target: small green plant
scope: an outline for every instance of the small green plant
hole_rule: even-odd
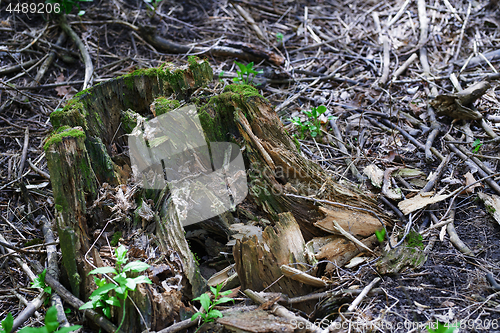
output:
[[[115,250],[115,254],[117,259],[116,264],[116,268],[110,267],[100,267],[93,270],[89,273],[94,275],[99,274],[113,274],[113,280],[117,283],[107,283],[105,276],[101,279],[94,277],[94,281],[98,287],[91,295],[89,301],[80,307],[80,310],[94,308],[102,308],[103,312],[106,317],[110,318],[111,314],[110,306],[114,306],[121,307],[121,299],[125,303],[129,291],[134,291],[139,283],[152,283],[148,277],[144,276],[140,276],[133,278],[127,277],[127,272],[143,272],[151,266],[138,260],[127,264],[127,249],[122,245]],[[121,322],[117,330],[118,331],[124,322],[125,316],[125,307],[123,307],[123,313]],[[111,296],[112,291],[115,291],[115,296]]]
[[[320,136],[321,134],[321,122],[319,119],[320,116],[327,111],[326,107],[323,105],[321,105],[317,107],[313,107],[310,111],[303,110],[304,113],[312,120],[311,123],[312,124],[309,129],[312,137]]]
[[[191,321],[193,321],[200,316],[203,320],[203,324],[214,321],[217,318],[221,318],[223,317],[222,313],[214,308],[216,306],[220,304],[226,303],[230,301],[235,301],[231,298],[223,297],[231,293],[231,291],[229,290],[221,293],[220,291],[224,285],[220,284],[215,287],[210,286],[210,289],[214,296],[214,301],[211,300],[211,296],[207,293],[205,293],[198,297],[192,300],[195,301],[199,301],[206,313],[198,312],[191,317]]]
[[[380,230],[376,230],[375,233],[376,236],[378,241],[381,243],[383,243],[385,238],[386,232],[385,228]]]
[[[224,71],[220,71],[219,76],[218,74],[219,82],[223,82]]]
[[[43,290],[45,292],[50,295],[52,292],[52,291],[51,287],[46,285],[45,281],[46,269],[43,269],[45,270],[36,277],[35,278],[32,283],[31,288],[39,288]]]
[[[284,35],[281,33],[277,33],[276,35],[277,41],[278,43],[282,43],[283,41]]]
[[[71,332],[77,330],[82,327],[80,325],[76,325],[69,327],[63,327],[57,330],[60,324],[57,319],[57,310],[55,306],[53,306],[48,309],[44,320],[45,326],[36,328],[32,327],[25,327],[20,330],[19,329],[19,333],[50,333],[54,332],[59,333],[64,333]],[[10,332],[10,330],[5,330],[5,332]],[[3,326],[3,321],[2,324]]]
[[[437,329],[432,329],[430,324],[427,328],[427,331],[430,333],[452,333],[457,329],[459,328],[460,324],[460,322],[458,322],[454,324],[453,325],[440,323],[439,321],[436,321],[436,326],[432,325]]]
[[[248,63],[246,66],[240,63],[235,61],[235,63],[240,69],[237,73],[238,77],[232,79],[236,83],[247,84],[247,85],[252,83],[254,78],[256,74],[262,74],[264,70],[256,71],[253,68],[254,63],[252,62]]]
[[[6,317],[6,318],[1,321],[0,326],[0,333],[8,333],[12,330],[14,319],[11,313],[9,312]]]
[[[299,129],[300,133],[300,139],[304,140],[306,131],[309,130],[311,123],[310,121],[306,121],[302,122],[300,118],[301,117],[296,116],[288,119]]]
[[[472,145],[473,151],[475,153],[477,153],[479,151],[482,145],[482,144],[480,140],[481,139],[476,139],[476,141],[475,139]]]
[[[318,118],[328,110],[324,105],[319,105],[321,106],[311,108],[311,111],[302,110],[302,112],[308,116],[309,120],[302,122],[298,116],[289,119],[292,123],[298,127],[301,134],[301,139],[304,139],[306,130],[307,132],[308,130],[312,138],[318,137],[316,136],[321,137],[321,120]],[[328,120],[336,118],[329,115]]]
[[[59,10],[60,8],[59,12],[55,12],[58,13],[69,14],[75,5],[78,9],[79,10],[78,15],[81,16],[85,14],[85,11],[81,10],[79,2],[91,2],[94,0],[46,0],[45,3],[58,4]]]

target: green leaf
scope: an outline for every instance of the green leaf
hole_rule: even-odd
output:
[[[121,285],[117,287],[116,286],[115,290],[117,294],[117,296],[121,299],[125,299],[126,297],[127,290],[127,286],[125,285]]]
[[[150,284],[152,284],[151,280],[147,277],[145,276],[137,276],[139,277],[132,278],[128,278],[129,281],[133,280],[135,284],[145,283]]]
[[[2,320],[1,325],[2,328],[5,333],[9,333],[12,330],[14,319],[11,313],[9,312],[6,317],[6,318]]]
[[[216,305],[229,302],[232,301],[234,302],[234,299],[232,298],[225,297],[221,297],[221,298],[215,301],[213,305]]]
[[[218,290],[214,287],[213,286],[209,286],[210,290],[212,293],[212,294],[216,295],[218,294]]]
[[[320,115],[326,112],[327,110],[326,106],[322,105],[318,106],[317,110]]]
[[[195,319],[200,316],[202,313],[200,312],[195,313],[191,318],[191,321],[197,320]]]
[[[111,290],[115,289],[117,285],[110,283],[107,284],[94,290],[92,294],[91,293],[91,297],[93,297],[107,293]]]
[[[48,332],[54,332],[59,326],[60,325],[57,319],[57,310],[55,306],[52,306],[47,310],[46,315],[44,321]]]
[[[72,325],[74,326],[67,327],[63,327],[60,329],[55,332],[57,333],[65,333],[75,331],[81,328],[83,326],[79,325]]]
[[[235,61],[235,64],[239,67],[242,74],[245,73],[246,73],[246,66],[241,63]]]
[[[45,280],[46,273],[46,269],[44,269],[43,272],[36,276],[32,283],[31,289],[32,288],[38,288],[42,289],[46,292],[50,294],[51,293],[51,289],[50,287],[46,285]]]
[[[383,243],[385,238],[386,230],[384,229],[380,229],[382,230],[376,230],[375,233],[376,236],[378,241],[381,243]]]
[[[221,312],[217,310],[213,309],[215,310],[211,310],[207,315],[207,319],[216,318],[222,318],[223,316]]]
[[[88,275],[93,274],[110,274],[108,273],[118,274],[116,270],[112,267],[108,266],[104,267],[100,267],[95,269],[88,273],[90,274]]]
[[[123,272],[131,271],[134,272],[141,272],[147,270],[150,266],[149,264],[138,261],[134,261],[125,265],[123,268]]]
[[[228,295],[232,293],[232,290],[229,290],[225,291],[219,294],[223,296]]]
[[[110,307],[103,307],[102,311],[104,315],[108,318],[111,318],[111,311]]]
[[[84,303],[83,305],[79,307],[79,310],[92,309],[94,308],[94,303],[91,301]]]
[[[473,152],[476,153],[477,153],[482,145],[481,141],[479,140],[481,139],[477,139],[473,142],[472,146],[473,148]]]
[[[94,276],[94,281],[98,287],[101,287],[107,284],[107,280],[104,276],[102,279],[100,279]]]
[[[126,263],[127,259],[126,260],[127,250],[124,245],[120,245],[119,247],[115,249],[115,254],[117,258],[117,264],[119,263],[120,265]]]
[[[18,331],[18,333],[50,333],[45,326],[44,327],[40,327],[36,328],[32,327],[25,327]]]
[[[202,306],[205,310],[207,312],[209,311],[211,303],[211,299],[209,295],[206,293],[205,293],[194,299],[193,300],[193,301],[197,300],[200,301],[200,302]]]
[[[121,304],[119,300],[115,297],[110,297],[109,299],[105,301],[105,303],[113,306],[120,307],[121,307]]]
[[[126,285],[127,281],[127,278],[125,274],[123,273],[116,275],[113,279],[121,286],[122,286]]]

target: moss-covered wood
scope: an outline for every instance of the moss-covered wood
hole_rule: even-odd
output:
[[[84,143],[86,138],[84,131],[81,127],[69,128],[62,127],[45,144],[46,157],[51,176],[51,180],[56,210],[56,218],[63,258],[63,265],[66,271],[73,294],[79,297],[81,290],[81,282],[85,279],[88,268],[83,259],[89,248],[89,233],[86,216],[87,201],[91,202],[95,197],[97,185],[91,166],[90,160]]]
[[[208,142],[233,142],[241,147],[246,169],[249,193],[244,202],[237,207],[237,215],[257,220],[267,219],[272,224],[264,232],[270,250],[264,252],[271,257],[256,261],[253,257],[260,245],[253,240],[244,240],[235,247],[235,260],[244,285],[258,289],[265,287],[278,277],[280,264],[306,261],[300,253],[303,242],[325,233],[313,224],[326,219],[330,221],[347,215],[348,207],[319,207],[310,200],[286,194],[313,195],[319,198],[371,210],[373,213],[355,211],[360,215],[375,213],[388,224],[392,221],[377,207],[375,200],[364,194],[336,183],[317,165],[302,157],[270,104],[252,87],[244,85],[227,85],[222,93],[209,96],[205,93],[191,94],[212,79],[212,71],[208,64],[191,58],[188,68],[177,69],[167,66],[139,71],[96,86],[77,95],[62,111],[55,112],[50,116],[54,127],[70,126],[78,154],[69,156],[70,165],[82,165],[81,174],[63,173],[67,163],[51,152],[65,153],[64,139],[55,135],[47,141],[46,150],[53,182],[54,194],[61,217],[59,227],[70,228],[75,236],[75,250],[88,249],[88,243],[94,240],[89,231],[89,221],[94,229],[103,228],[104,211],[86,215],[85,205],[92,206],[97,186],[105,182],[116,185],[127,180],[129,164],[126,134],[131,132],[139,117],[151,117],[168,111],[180,101],[196,104],[201,124]],[[154,201],[155,216],[156,235],[165,259],[172,258],[181,262],[185,296],[192,298],[205,290],[207,284],[201,276],[185,238],[183,227],[179,221],[167,189],[162,191],[140,190],[136,196],[138,207],[142,207],[141,199]],[[230,233],[229,226],[234,222],[232,213],[227,212],[198,225],[227,237]],[[309,291],[309,287],[299,286],[297,282],[285,280],[276,286],[285,293],[295,296]],[[140,309],[144,314],[154,308],[155,298],[149,295],[148,301],[140,302]],[[288,244],[279,235],[288,235],[290,229],[296,242]],[[67,198],[77,198],[78,205],[69,205],[66,200],[56,198],[62,194]],[[131,327],[139,327],[139,317],[135,315],[128,322]],[[92,257],[95,263],[100,263],[99,254],[94,250]],[[258,276],[266,273],[264,263],[269,266],[270,277]],[[69,254],[64,260],[74,261]],[[75,186],[64,187],[74,182]],[[142,221],[143,229],[148,226]]]

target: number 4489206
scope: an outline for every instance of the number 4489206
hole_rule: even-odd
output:
[[[56,13],[56,14],[61,12],[60,3],[18,3],[17,4],[9,3],[6,9],[7,12],[12,13],[34,14],[37,13],[43,14],[44,13]]]

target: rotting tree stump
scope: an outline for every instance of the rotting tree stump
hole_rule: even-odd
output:
[[[62,111],[52,113],[51,120],[56,132],[46,141],[45,148],[56,206],[56,217],[63,257],[63,265],[69,279],[73,293],[85,300],[95,287],[86,274],[93,268],[90,263],[99,267],[103,262],[94,244],[96,240],[96,228],[102,230],[111,217],[123,227],[142,219],[143,229],[149,230],[148,223],[157,231],[154,237],[164,255],[163,261],[154,264],[153,270],[160,266],[177,267],[182,273],[184,285],[183,292],[187,298],[199,296],[206,288],[206,282],[201,276],[166,188],[155,193],[147,190],[126,191],[131,171],[127,147],[127,136],[137,124],[138,115],[150,118],[157,115],[160,106],[169,105],[162,112],[177,106],[182,102],[195,104],[206,139],[210,142],[230,142],[238,145],[243,155],[248,181],[248,195],[243,203],[237,206],[236,213],[241,219],[257,222],[264,218],[271,224],[263,232],[264,244],[256,237],[237,241],[234,248],[236,268],[243,287],[261,291],[278,278],[280,265],[307,262],[303,254],[305,241],[326,233],[313,224],[340,216],[344,219],[351,216],[358,221],[375,220],[374,213],[390,225],[392,221],[378,208],[374,199],[354,189],[350,189],[335,182],[317,165],[302,157],[269,102],[252,87],[244,85],[228,85],[221,94],[212,95],[207,89],[199,89],[212,80],[212,68],[205,62],[190,57],[188,68],[176,69],[168,65],[136,72],[95,86],[76,95]],[[149,328],[158,330],[172,322],[179,309],[181,294],[146,285],[140,287],[133,297]],[[95,204],[99,191],[106,187],[105,183],[131,194],[138,206],[133,213],[133,206],[124,209],[121,215],[112,215],[117,209]],[[234,223],[233,213],[226,212],[214,218],[200,223],[203,228],[230,236],[230,226]],[[267,291],[278,291],[294,296],[311,290],[284,276],[280,282],[272,285]],[[303,197],[286,196],[287,192],[303,196],[314,195],[319,198],[369,210],[373,213],[340,206],[320,206]],[[145,327],[133,307],[128,307],[127,312],[130,316],[124,329],[131,332]],[[259,258],[271,252],[276,258]],[[287,236],[282,240],[288,244],[279,244],[281,234]],[[145,204],[149,200],[153,209]]]

